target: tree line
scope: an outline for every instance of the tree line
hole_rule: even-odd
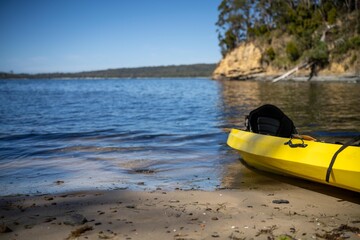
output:
[[[0,72],[0,78],[5,79],[43,79],[66,78],[155,78],[188,77],[210,77],[216,66],[216,64],[194,64],[190,65],[181,65],[159,66],[148,67],[128,68],[106,69],[108,70],[91,71],[72,73],[53,73],[31,74],[19,74]]]
[[[303,53],[307,53],[309,57],[322,61],[326,61],[328,54],[323,38],[327,31],[332,29],[332,42],[339,40],[340,50],[337,50],[340,55],[350,49],[360,49],[360,0],[274,0],[270,1],[266,0],[223,0],[218,8],[219,14],[217,24],[216,22],[219,44],[223,56],[238,46],[241,42],[251,41],[255,39],[264,38],[270,41],[274,34],[292,36],[292,41],[287,43],[286,50],[291,61],[295,61],[301,57]],[[267,56],[270,60],[276,57],[273,49],[267,49]],[[340,26],[339,21],[343,23]]]

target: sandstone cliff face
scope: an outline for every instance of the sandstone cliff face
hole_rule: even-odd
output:
[[[222,59],[213,73],[212,78],[220,80],[225,79],[233,79],[242,80],[263,77],[272,77],[281,75],[285,73],[296,66],[283,66],[280,68],[275,66],[268,62],[266,64],[263,61],[264,50],[250,42],[251,43],[243,43],[229,53]],[[333,60],[332,62],[330,55],[330,62],[326,68],[318,69],[317,74],[319,76],[356,76],[360,75],[360,51],[352,51],[345,56],[341,62]],[[292,77],[300,77],[309,76],[310,72],[309,67],[298,71],[293,74]],[[286,49],[279,49],[279,47],[274,46],[275,49],[278,49],[278,52],[284,55]],[[264,49],[269,46],[263,46]],[[357,59],[355,61],[350,59]],[[278,40],[273,42],[279,42]]]
[[[221,61],[218,65],[213,74],[213,79],[245,79],[250,78],[255,75],[264,72],[264,69],[261,62],[262,58],[262,54],[261,50],[252,43],[242,43],[241,45],[226,55]]]

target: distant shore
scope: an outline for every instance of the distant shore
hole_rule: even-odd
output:
[[[31,79],[40,80],[44,79],[49,80],[66,80],[83,79],[87,80],[98,79],[110,80],[123,79],[188,79],[205,78],[217,80],[237,80],[241,81],[245,80],[266,81],[271,81],[285,73],[283,71],[270,73],[262,72],[254,74],[249,74],[233,79],[228,76],[224,76],[217,78],[214,76],[214,72],[218,64],[212,63],[214,64],[201,64],[179,65],[157,66],[130,68],[123,68],[89,71],[69,73],[55,72],[57,73],[38,73],[34,74],[24,73],[0,72],[0,80],[11,80],[15,79],[20,80],[27,80]],[[331,72],[320,72],[309,80],[309,70],[301,71],[291,75],[280,81],[301,81],[324,82],[349,82],[353,83],[360,82],[360,77],[359,73],[353,72],[342,74],[334,74]]]
[[[88,71],[68,73],[64,72],[40,73],[33,74],[25,73],[12,73],[0,72],[0,79],[56,79],[63,78],[67,79],[100,78],[132,78],[175,78],[180,77],[184,78],[191,77],[210,77],[216,66],[216,64],[201,64],[179,65],[157,66],[142,67],[130,68],[121,68],[101,70],[92,71]]]
[[[126,77],[122,78],[116,77],[69,77],[47,78],[0,78],[0,80],[123,80],[128,79],[126,80],[137,79],[211,79],[211,76],[202,76],[197,77],[132,77],[134,78]],[[322,76],[317,76],[313,77],[309,80],[309,76],[296,76],[287,78],[279,81],[280,82],[292,81],[297,82],[332,82],[355,83],[360,83],[360,76],[350,75],[337,76],[337,75],[326,75]],[[278,76],[255,75],[255,76],[248,77],[241,79],[235,79],[235,81],[266,81],[270,82]],[[233,80],[225,78],[223,79],[217,79],[223,81]]]

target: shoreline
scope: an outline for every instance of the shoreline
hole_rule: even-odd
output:
[[[290,76],[288,77],[278,81],[279,82],[326,82],[355,83],[360,83],[360,75],[350,74],[352,75],[323,75],[313,76],[310,81],[308,75],[298,75]],[[260,74],[255,74],[234,79],[226,77],[222,77],[217,79],[216,78],[213,80],[226,81],[254,81],[271,82],[278,77],[282,76],[280,75],[269,75],[262,73],[258,73]]]
[[[283,80],[280,80],[280,82],[285,81],[295,81],[314,82],[342,82],[355,83],[359,83],[360,81],[360,76],[354,75],[339,75],[341,76],[333,75],[321,75],[312,77],[311,80],[307,80],[309,79],[309,76],[296,76],[295,74],[295,76],[287,78]],[[270,77],[269,76],[268,80],[271,81],[277,77],[279,76],[272,77],[274,76]]]
[[[122,190],[87,191],[29,196],[0,197],[0,239],[32,239],[40,237],[44,239],[198,239],[334,239],[341,237],[349,239],[360,239],[360,201],[358,193],[330,187],[324,191],[323,185],[316,186],[311,189],[299,185],[295,185],[290,182],[285,182],[263,175],[260,181],[252,184],[246,183],[238,189],[225,189],[213,191],[181,190],[165,191],[161,189],[140,191]],[[268,179],[270,183],[265,184]]]
[[[221,81],[260,81],[269,82],[282,75],[267,75],[262,73],[246,76],[240,78],[234,79],[226,77],[218,78],[212,78],[212,76],[204,76],[190,77],[192,76],[184,77],[104,77],[62,77],[40,78],[0,78],[0,80],[125,80],[148,79],[209,79]],[[332,82],[355,83],[360,83],[360,75],[352,74],[348,75],[322,75],[314,76],[308,81],[309,75],[298,75],[290,76],[284,79],[279,81],[280,82]]]

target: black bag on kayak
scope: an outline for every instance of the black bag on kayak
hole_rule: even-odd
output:
[[[279,108],[275,106],[270,104],[266,104],[250,112],[250,113],[246,118],[246,129],[252,132],[262,134],[282,137],[287,138],[291,137],[292,134],[297,134],[297,131],[292,120],[283,113]]]

